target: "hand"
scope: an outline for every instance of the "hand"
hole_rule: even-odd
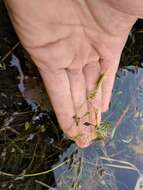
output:
[[[89,145],[92,140],[96,138],[96,125],[101,121],[101,112],[107,111],[111,97],[112,90],[115,76],[118,66],[121,53],[132,25],[136,21],[136,17],[125,14],[114,9],[107,3],[101,0],[99,1],[89,0],[85,1],[71,0],[58,0],[45,0],[41,1],[29,0],[6,0],[6,4],[12,21],[18,35],[23,45],[30,54],[35,63],[39,69],[60,125],[64,132],[66,134],[76,142],[78,146],[85,147]],[[96,97],[88,101],[87,98],[96,87],[96,83],[102,73],[105,73],[105,78],[102,84],[99,88]],[[84,125],[85,121],[93,124],[91,126]]]

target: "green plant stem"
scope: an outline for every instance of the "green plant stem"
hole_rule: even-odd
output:
[[[53,168],[49,170],[42,172],[30,174],[26,174],[20,175],[22,174],[16,175],[14,174],[1,171],[0,170],[0,175],[4,175],[10,177],[33,177],[47,174],[54,171],[59,168],[66,164],[66,162],[67,164],[69,160],[65,160],[65,161],[61,163]]]

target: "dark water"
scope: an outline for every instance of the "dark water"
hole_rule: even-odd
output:
[[[0,171],[6,173],[0,173],[0,190],[20,190],[21,188],[25,190],[46,190],[44,189],[66,190],[134,190],[138,178],[143,172],[143,67],[143,34],[141,30],[143,23],[140,19],[133,29],[132,34],[129,38],[123,53],[120,64],[121,66],[117,74],[113,95],[109,111],[103,115],[103,119],[112,122],[112,128],[110,137],[103,142],[98,142],[83,150],[80,149],[70,141],[66,139],[58,127],[57,121],[50,104],[42,82],[38,72],[27,54],[21,46],[11,26],[4,7],[1,1],[0,6],[0,15],[6,19],[2,19],[0,35],[0,120],[1,124],[0,129]],[[7,176],[12,173],[14,176]],[[46,174],[40,175],[46,171]],[[32,176],[25,176],[28,174]],[[37,174],[37,176],[32,175]]]
[[[73,162],[79,162],[82,157],[82,167],[79,180],[80,181],[78,189],[84,189],[82,190],[91,189],[96,189],[100,190],[109,189],[130,190],[134,190],[135,185],[139,176],[137,171],[132,170],[124,168],[124,164],[100,159],[100,155],[106,158],[110,158],[128,162],[134,164],[138,168],[141,173],[143,172],[143,130],[142,126],[143,118],[143,97],[142,99],[143,89],[142,83],[143,81],[143,69],[137,69],[134,67],[128,67],[125,69],[119,69],[118,75],[114,89],[112,101],[109,112],[104,115],[104,118],[108,119],[114,125],[112,126],[117,128],[111,139],[104,143],[94,144],[85,150],[79,150],[75,153],[75,157]],[[65,180],[66,184],[70,175],[72,181],[74,176],[76,181],[79,174],[79,170],[76,170],[75,165],[79,164],[73,163],[69,170],[68,166],[64,167],[63,171],[67,171],[62,176]],[[69,157],[70,155],[76,148],[75,146],[71,146],[67,151],[61,158],[61,163],[64,157]],[[116,168],[108,166],[105,164],[113,164],[117,167],[119,166],[123,166],[123,168]],[[67,189],[66,185],[56,189]],[[134,72],[129,72],[128,69],[130,69]],[[60,174],[56,171],[57,176]],[[70,180],[71,185],[73,183]]]

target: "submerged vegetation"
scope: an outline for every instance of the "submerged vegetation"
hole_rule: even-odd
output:
[[[120,86],[115,86],[113,100],[110,111],[104,115],[104,119],[100,126],[95,126],[97,138],[91,147],[84,150],[79,149],[74,145],[72,141],[66,138],[59,128],[55,115],[52,111],[45,91],[38,72],[29,57],[23,49],[18,40],[11,27],[10,29],[4,26],[10,25],[5,9],[1,1],[0,4],[0,14],[4,15],[6,19],[1,27],[4,31],[0,31],[0,111],[0,190],[46,190],[44,189],[56,190],[124,190],[128,189],[133,190],[142,190],[143,179],[142,174],[143,170],[142,165],[143,161],[142,152],[142,127],[141,123],[143,119],[143,103],[138,95],[142,94],[142,73],[133,80],[132,75],[125,73],[137,73],[139,69],[143,67],[143,48],[142,43],[143,37],[143,33],[135,28],[129,38],[126,46],[122,55],[121,62],[124,79],[120,79],[120,72],[117,78],[120,82]],[[95,98],[106,74],[102,74],[97,83],[95,89],[87,99],[89,101]],[[134,173],[134,184],[127,184],[129,182],[126,178],[126,185],[124,179],[120,179],[119,171],[128,176]],[[77,126],[80,119],[75,117]],[[85,122],[85,125],[89,126],[94,124]],[[125,128],[120,127],[124,122]],[[139,104],[138,106],[135,98],[137,98]],[[127,67],[130,65],[134,65],[134,67]],[[138,90],[133,88],[138,86]],[[128,81],[131,80],[131,86]]]

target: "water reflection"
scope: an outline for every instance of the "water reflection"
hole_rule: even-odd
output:
[[[5,63],[5,67],[1,67],[0,83],[1,87],[0,96],[1,101],[0,108],[0,118],[1,122],[0,137],[0,147],[1,151],[0,166],[2,170],[8,173],[20,174],[20,178],[16,176],[10,177],[2,175],[0,184],[2,189],[20,189],[21,185],[29,190],[29,185],[31,189],[48,189],[65,190],[69,189],[76,190],[93,190],[120,190],[124,189],[134,190],[138,177],[143,171],[143,127],[142,123],[143,119],[143,101],[142,97],[143,93],[143,69],[135,66],[131,66],[125,67],[119,70],[113,92],[113,95],[109,111],[103,115],[104,120],[111,121],[113,128],[110,137],[103,142],[98,142],[83,150],[79,149],[73,144],[65,139],[62,133],[57,128],[57,124],[55,116],[52,112],[47,112],[43,106],[41,110],[40,105],[50,106],[40,78],[35,69],[31,69],[32,65],[26,58],[19,62],[19,58],[16,56],[17,52],[13,52]],[[53,169],[47,175],[38,175],[37,177],[25,178],[23,175],[39,173]],[[4,55],[9,49],[9,45],[3,42],[1,53],[5,49]],[[35,107],[33,110],[33,104]]]
[[[112,102],[110,109],[102,118],[107,119],[113,124],[113,130],[109,139],[103,143],[97,143],[84,150],[80,150],[75,147],[71,146],[67,151],[61,158],[61,161],[68,157],[72,155],[73,159],[72,165],[70,162],[70,166],[63,167],[62,172],[63,175],[60,174],[59,187],[57,187],[58,190],[69,189],[66,187],[71,187],[74,189],[80,189],[84,190],[88,189],[101,190],[107,189],[112,190],[112,189],[116,190],[134,190],[137,180],[139,176],[143,171],[143,128],[142,124],[143,118],[143,98],[142,100],[143,88],[142,82],[143,80],[143,69],[131,66],[126,68],[119,70],[114,89],[113,93]],[[55,171],[56,180],[59,176],[59,171]],[[133,168],[131,164],[134,164]],[[60,184],[62,180],[62,185]],[[78,179],[78,182],[75,181]],[[129,72],[132,70],[133,72]],[[119,162],[115,161],[118,160]]]
[[[113,129],[109,138],[103,142],[94,143],[89,147],[83,150],[77,148],[75,144],[71,144],[57,127],[58,125],[55,116],[51,111],[47,111],[47,107],[52,110],[39,75],[36,69],[21,47],[16,48],[7,58],[5,61],[0,64],[0,120],[1,124],[0,129],[0,169],[8,174],[12,173],[16,175],[10,177],[5,175],[1,175],[0,184],[1,190],[20,190],[21,188],[25,190],[45,190],[43,189],[65,190],[134,190],[139,175],[143,173],[143,97],[143,87],[142,52],[142,45],[143,33],[131,35],[121,61],[123,68],[119,70],[116,81],[113,93],[112,102],[110,109],[107,113],[103,115],[104,120],[110,121],[113,125]],[[0,34],[0,57],[3,58],[5,54],[10,51],[13,45],[17,43],[17,39],[13,32],[12,28],[8,29],[9,23],[4,6],[0,0],[0,14],[6,18],[0,25],[3,30]],[[45,170],[48,174],[28,177],[23,176],[44,172]],[[138,181],[137,186],[142,182]]]
[[[49,102],[42,82],[37,70],[32,63],[25,58],[19,60],[19,54],[23,55],[22,49],[18,48],[11,52],[2,63],[0,70],[0,119],[1,123],[0,130],[0,170],[1,172],[0,189],[4,190],[11,189],[18,190],[22,188],[30,190],[35,189],[40,190],[47,188],[56,186],[56,182],[54,174],[52,170],[54,164],[55,164],[59,161],[59,157],[69,146],[71,142],[66,140],[59,129],[55,115],[51,110]],[[0,42],[0,53],[1,59],[11,51],[11,46],[5,40],[1,39]],[[37,173],[36,177],[33,176]],[[43,176],[43,172],[45,172]]]

